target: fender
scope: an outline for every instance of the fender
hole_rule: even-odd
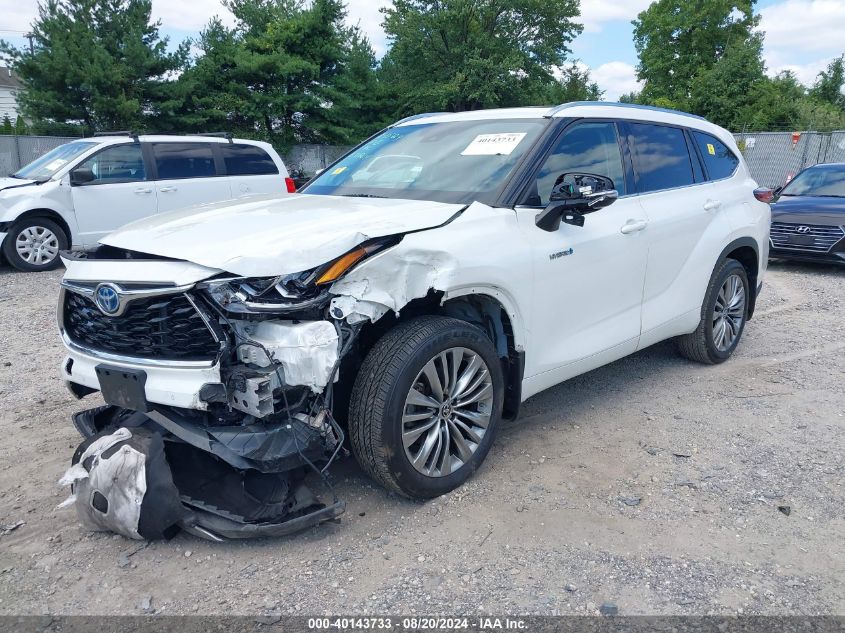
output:
[[[754,238],[746,236],[734,240],[725,247],[720,254],[714,266],[714,270],[722,265],[727,258],[728,260],[728,255],[741,248],[750,248],[755,252],[756,268],[751,275],[749,273],[750,290],[751,296],[749,300],[748,315],[749,320],[752,318],[756,307],[756,301],[761,288],[759,281],[762,264],[760,260],[760,250],[759,245]],[[749,262],[740,260],[741,263],[748,268]]]

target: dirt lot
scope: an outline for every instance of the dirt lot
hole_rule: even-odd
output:
[[[660,345],[558,387],[529,401],[520,420],[503,428],[485,466],[468,485],[445,498],[422,505],[402,500],[369,483],[351,457],[334,470],[338,491],[349,505],[341,525],[329,524],[288,539],[216,545],[186,536],[144,547],[122,538],[82,531],[72,510],[55,509],[68,493],[56,486],[79,439],[68,420],[71,413],[99,401],[74,402],[57,377],[62,351],[54,325],[55,297],[61,273],[23,274],[0,270],[0,498],[0,539],[0,614],[163,614],[484,613],[586,614],[609,601],[623,614],[845,614],[845,459],[845,269],[774,265],[755,317],[734,360],[720,367],[701,367],[678,358],[670,344]]]

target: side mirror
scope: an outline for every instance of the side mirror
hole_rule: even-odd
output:
[[[70,182],[72,186],[78,186],[87,184],[95,180],[97,178],[91,168],[79,167],[71,172],[70,177]]]
[[[585,215],[602,209],[614,203],[620,197],[611,178],[594,174],[566,173],[558,177],[553,188],[549,204],[535,219],[535,224],[543,230],[553,232],[558,230],[562,222],[576,226],[584,226]]]

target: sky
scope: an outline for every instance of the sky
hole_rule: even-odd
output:
[[[811,86],[817,75],[835,57],[845,52],[845,0],[759,0],[756,9],[761,15],[761,30],[766,33],[764,55],[769,73],[773,75],[783,70],[793,70],[804,84]],[[574,41],[572,60],[589,68],[593,78],[604,91],[604,99],[614,101],[621,95],[638,89],[636,74],[637,55],[633,45],[631,20],[650,4],[650,0],[581,0],[581,20],[585,31]],[[162,21],[161,32],[177,42],[189,37],[195,37],[212,15],[218,15],[226,22],[231,22],[231,17],[218,0],[152,0],[154,17]],[[37,0],[0,0],[0,37],[21,46],[25,41],[22,37],[37,14]],[[385,0],[348,0],[349,23],[358,24],[368,35],[379,57],[385,52],[389,44],[381,27],[382,17],[378,9],[390,3]]]

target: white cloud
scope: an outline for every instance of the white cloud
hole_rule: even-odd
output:
[[[766,33],[766,48],[776,51],[791,52],[810,52],[834,54],[845,48],[843,37],[845,30],[845,3],[840,0],[787,0],[781,3],[769,6],[760,10],[761,20],[760,29]]]
[[[591,70],[591,77],[604,92],[603,99],[607,101],[617,101],[620,96],[632,92],[639,92],[642,88],[641,83],[637,80],[635,67],[628,63],[620,61],[613,61],[601,65]]]
[[[653,0],[628,0],[624,2],[617,0],[591,0],[587,2],[581,2],[581,16],[579,20],[584,24],[585,32],[601,32],[603,23],[618,20],[630,21],[636,18],[639,13],[644,10],[651,4]]]
[[[765,33],[764,52],[768,73],[773,76],[780,72],[787,70],[794,72],[800,81],[807,86],[812,86],[819,72],[825,68],[833,58],[845,52],[845,40],[841,37],[845,29],[845,4],[840,0],[786,0],[760,10],[761,19],[760,30]]]
[[[204,28],[212,17],[217,16],[226,24],[230,25],[234,24],[234,17],[222,4],[219,0],[152,0],[152,18],[161,20],[163,28],[170,30],[187,31],[194,31],[198,32]]]
[[[387,40],[381,24],[384,16],[379,10],[391,4],[389,0],[347,0],[347,7],[348,13],[347,22],[351,25],[359,25],[363,31],[368,37],[375,50],[377,57],[381,57],[387,50]]]

